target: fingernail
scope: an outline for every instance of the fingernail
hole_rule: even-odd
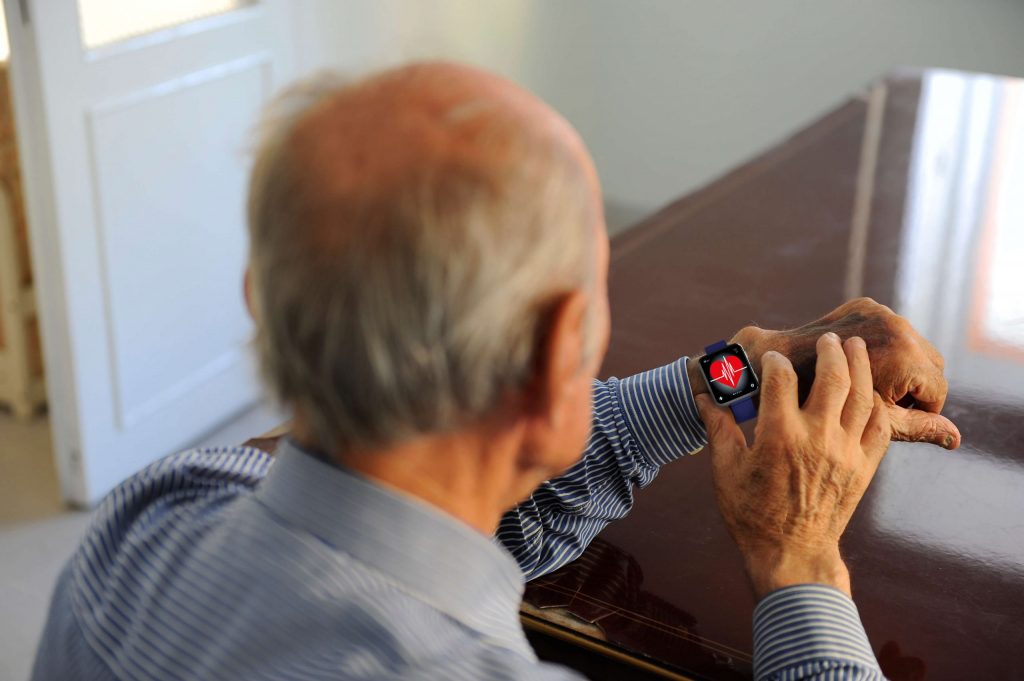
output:
[[[839,337],[836,333],[832,332],[826,332],[828,333],[824,334],[828,340],[835,342],[839,342]]]
[[[954,439],[952,435],[947,434],[943,442],[943,447],[947,449],[951,449]]]

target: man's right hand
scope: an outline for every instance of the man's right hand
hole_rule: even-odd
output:
[[[705,395],[697,395],[698,407],[707,429],[718,505],[731,533],[743,555],[758,600],[784,586],[808,583],[827,584],[850,594],[849,574],[839,554],[840,538],[888,447],[891,433],[888,411],[873,385],[866,343],[858,336],[843,342],[830,332],[818,338],[816,372],[810,395],[802,408],[798,402],[797,376],[789,360],[775,351],[763,354],[760,411],[753,444],[750,448],[729,410],[718,407]]]

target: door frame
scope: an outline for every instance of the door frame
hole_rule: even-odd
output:
[[[41,337],[53,454],[63,499],[83,499],[86,494],[84,474],[78,445],[77,420],[74,415],[74,382],[70,373],[71,359],[69,330],[65,322],[64,273],[60,265],[62,259],[56,233],[55,195],[52,180],[51,157],[45,129],[37,46],[31,19],[30,0],[3,0],[8,24],[10,85],[16,137],[22,176],[34,286],[37,300],[36,311]]]

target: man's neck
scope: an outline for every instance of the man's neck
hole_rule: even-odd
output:
[[[483,428],[460,431],[452,434],[424,436],[384,449],[327,454],[331,460],[382,485],[415,497],[460,520],[488,536],[494,534],[503,513],[518,500],[513,490],[531,486],[518,466],[519,441],[515,432],[505,433],[485,432]],[[299,445],[312,449],[318,449],[300,419],[296,419],[293,436]]]

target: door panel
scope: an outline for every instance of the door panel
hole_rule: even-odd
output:
[[[96,228],[106,275],[103,287],[117,423],[126,428],[203,385],[204,379],[246,361],[244,346],[251,333],[240,297],[246,245],[241,197],[245,190],[245,169],[240,161],[244,134],[236,122],[247,119],[267,95],[266,60],[258,59],[162,84],[119,102],[101,105],[91,112],[90,125],[98,207]]]

